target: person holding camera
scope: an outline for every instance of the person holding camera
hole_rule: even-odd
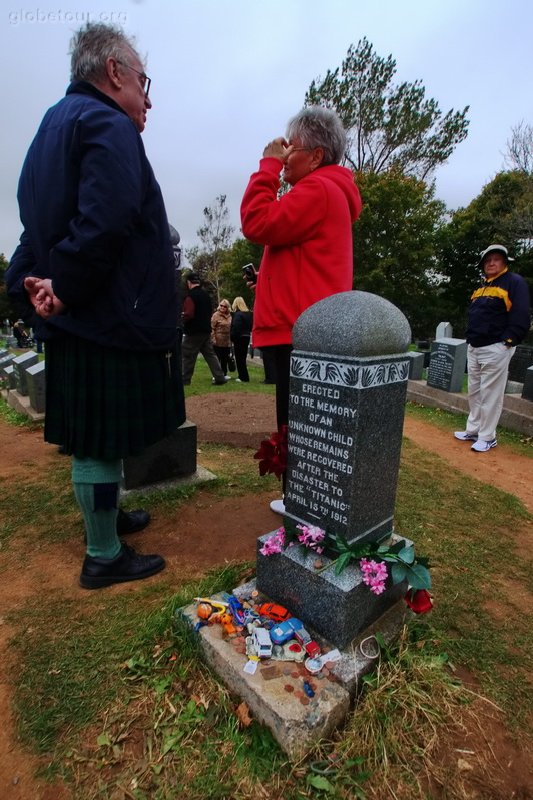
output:
[[[252,174],[241,204],[241,219],[243,235],[255,243],[265,245],[260,267],[251,280],[245,276],[248,284],[256,287],[253,334],[254,347],[272,354],[276,370],[276,410],[278,431],[288,424],[290,361],[292,347],[292,330],[296,320],[309,306],[330,295],[352,289],[353,275],[352,223],[360,216],[362,202],[352,172],[339,164],[345,153],[346,135],[339,117],[333,110],[309,105],[289,121],[286,137],[277,137],[265,147],[258,171]],[[280,173],[291,189],[279,197]],[[270,506],[278,513],[284,513],[283,501],[275,500]]]

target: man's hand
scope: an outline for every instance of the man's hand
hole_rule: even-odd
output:
[[[35,309],[36,313],[44,319],[47,319],[63,312],[66,307],[53,292],[51,280],[32,277],[27,277],[24,282],[24,286],[28,294],[30,300]]]

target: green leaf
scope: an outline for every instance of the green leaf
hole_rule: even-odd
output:
[[[398,553],[398,558],[404,562],[408,564],[413,564],[415,559],[415,550],[413,545],[407,547],[403,547]]]
[[[338,575],[344,570],[352,559],[353,555],[350,551],[343,553],[337,560],[335,570],[335,574]]]
[[[411,566],[406,567],[406,577],[410,586],[414,589],[431,589],[431,579],[430,574],[427,568],[421,564],[418,563]]]
[[[101,733],[97,738],[97,745],[100,747],[106,746],[110,746],[111,744],[111,740],[108,734],[106,733]]]
[[[308,774],[306,780],[309,785],[317,789],[331,793],[335,793],[335,788],[325,777],[317,775]]]
[[[395,585],[402,582],[407,576],[408,572],[411,568],[407,565],[399,562],[397,562],[392,565],[391,570],[391,575],[394,586]]]

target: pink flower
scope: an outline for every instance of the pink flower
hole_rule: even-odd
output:
[[[324,550],[324,547],[320,545],[325,536],[325,531],[316,526],[310,526],[303,524],[305,525],[297,525],[296,528],[302,532],[297,535],[299,543],[307,547],[312,549],[320,555]]]
[[[386,589],[385,585],[388,575],[387,567],[385,562],[377,562],[373,560],[369,561],[367,558],[362,558],[359,565],[362,573],[363,582],[370,588],[370,591],[377,595],[381,594]]]
[[[267,556],[280,553],[284,550],[285,544],[285,528],[282,526],[269,537],[259,551],[262,555]]]

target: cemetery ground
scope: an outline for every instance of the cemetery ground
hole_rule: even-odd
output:
[[[280,525],[267,504],[280,493],[275,478],[259,478],[253,451],[275,427],[273,387],[261,385],[262,369],[252,369],[251,383],[212,387],[204,363],[199,363],[188,394],[188,418],[198,425],[198,463],[218,476],[210,483],[127,498],[125,508],[149,508],[154,519],[147,530],[128,538],[143,551],[163,553],[168,569],[148,580],[87,593],[77,583],[83,555],[82,524],[70,490],[69,461],[43,442],[41,426],[28,424],[0,402],[0,720],[0,797],[11,800],[280,799],[315,798],[524,800],[533,797],[531,537],[533,521],[533,442],[506,431],[499,433],[499,448],[477,455],[450,434],[465,423],[459,415],[407,406],[396,514],[396,530],[414,540],[418,551],[431,559],[435,604],[432,614],[414,620],[395,649],[383,653],[376,673],[368,678],[347,724],[299,763],[290,764],[267,730],[250,719],[246,709],[201,662],[193,636],[173,624],[173,611],[196,596],[232,588],[253,574],[256,537]]]

